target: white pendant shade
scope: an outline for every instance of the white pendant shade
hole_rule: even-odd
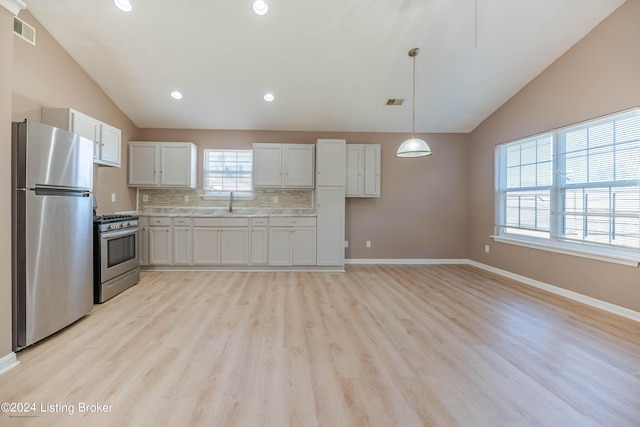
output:
[[[396,157],[419,157],[428,156],[432,154],[431,150],[429,146],[424,140],[417,138],[414,135],[412,138],[408,139],[401,144],[397,150]]]

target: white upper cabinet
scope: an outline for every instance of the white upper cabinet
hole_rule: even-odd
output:
[[[42,122],[59,128],[67,130],[94,141],[94,163],[101,165],[119,167],[121,166],[121,130],[100,121],[75,110],[66,108],[42,108]]]
[[[346,197],[380,197],[380,188],[381,146],[378,144],[346,144]]]
[[[344,187],[345,183],[345,140],[327,139],[318,139],[316,146],[316,187]]]
[[[287,144],[253,143],[253,182],[254,188],[313,188],[314,182],[315,145],[310,144]]]
[[[129,145],[129,186],[139,187],[196,188],[197,147],[193,143],[185,142],[143,142],[131,141]]]

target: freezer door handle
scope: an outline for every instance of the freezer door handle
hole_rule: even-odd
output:
[[[76,189],[52,188],[42,187],[36,187],[33,193],[37,196],[52,196],[75,197],[90,197],[91,193],[88,191],[79,191]]]

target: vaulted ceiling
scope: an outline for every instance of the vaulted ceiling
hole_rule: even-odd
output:
[[[404,132],[411,131],[412,59],[407,54],[412,47],[421,48],[416,60],[416,132],[469,132],[616,9],[625,0],[322,0],[268,0],[269,12],[262,17],[253,13],[251,0],[132,0],[134,10],[125,14],[110,0],[26,0],[28,9],[139,128],[239,129]],[[385,106],[388,97],[406,99],[402,106]],[[182,91],[183,99],[174,101],[169,95],[172,90]],[[276,100],[267,103],[262,95],[272,91]]]

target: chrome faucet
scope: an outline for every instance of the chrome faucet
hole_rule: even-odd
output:
[[[233,203],[235,199],[234,198],[234,192],[230,192],[229,207],[229,212],[233,212]]]

